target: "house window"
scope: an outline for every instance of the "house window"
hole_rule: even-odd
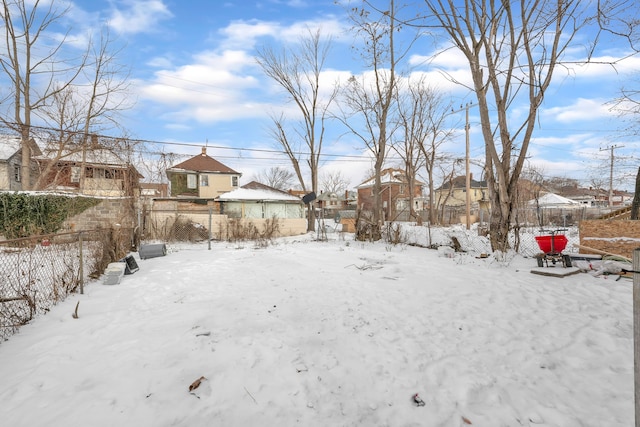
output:
[[[14,165],[14,178],[15,182],[20,182],[21,180],[21,170],[19,165]]]
[[[204,174],[203,174],[201,175],[200,176],[200,186],[202,187],[206,187],[209,185],[208,182],[208,175]]]
[[[187,188],[190,189],[196,189],[197,187],[197,176],[194,174],[188,174],[187,177]]]
[[[232,185],[233,187],[237,187],[238,185],[238,177],[236,176],[232,176]]]
[[[71,176],[70,181],[73,183],[78,183],[80,180],[80,167],[76,167],[78,166],[74,167],[71,167]]]

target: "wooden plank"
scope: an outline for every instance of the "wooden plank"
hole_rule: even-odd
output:
[[[573,246],[582,249],[594,252],[602,255],[606,255],[618,257],[629,262],[633,261],[631,259],[618,254],[616,254],[600,250],[582,245],[577,244],[573,244]]]
[[[558,267],[560,268],[552,267],[536,267],[531,270],[531,273],[546,276],[562,278],[574,274],[581,272],[577,267],[570,267],[566,268]]]

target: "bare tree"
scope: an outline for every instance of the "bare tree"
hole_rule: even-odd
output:
[[[434,191],[434,178],[435,164],[440,158],[440,146],[453,137],[455,130],[446,126],[446,117],[451,114],[451,101],[446,101],[443,93],[437,91],[429,85],[423,75],[416,80],[408,80],[406,91],[398,98],[398,116],[402,139],[401,144],[395,146],[397,152],[404,161],[409,187],[413,189],[418,171],[424,166],[426,171],[429,199],[429,221],[434,224],[437,220],[437,210],[435,206]],[[415,219],[417,215],[413,208],[413,195],[411,194],[410,202],[412,206],[411,214]]]
[[[514,211],[517,183],[522,171],[540,107],[558,67],[571,65],[562,63],[563,56],[574,44],[574,38],[584,27],[594,23],[604,12],[613,11],[607,1],[598,2],[598,7],[594,8],[592,3],[575,0],[530,0],[491,2],[440,0],[426,0],[429,12],[426,25],[436,27],[445,31],[454,47],[464,55],[469,65],[478,106],[486,153],[485,169],[491,202],[490,237],[493,250],[506,251],[509,247],[508,235]],[[509,112],[521,95],[526,98],[528,109],[519,122]],[[596,47],[593,43],[588,54]]]
[[[381,195],[381,174],[388,152],[388,143],[393,131],[393,123],[392,119],[397,82],[396,68],[409,52],[409,46],[400,51],[396,45],[395,37],[400,28],[396,19],[397,9],[394,0],[389,0],[388,9],[383,12],[373,8],[364,0],[361,7],[352,7],[350,15],[356,35],[362,39],[364,44],[361,54],[365,63],[372,70],[359,77],[351,77],[344,93],[344,104],[339,119],[363,144],[372,154],[374,174],[372,223],[367,231],[367,238],[377,240],[381,238],[383,215],[383,201]]]
[[[292,165],[303,190],[317,192],[318,186],[318,173],[324,139],[325,123],[328,118],[328,111],[338,92],[338,86],[334,85],[324,96],[321,84],[321,77],[331,46],[331,39],[323,39],[320,30],[308,30],[307,36],[302,38],[299,45],[277,52],[271,47],[265,47],[259,50],[256,59],[266,75],[283,88],[288,98],[294,102],[301,117],[297,125],[292,128],[287,127],[283,114],[278,118],[273,117],[274,127],[271,132],[273,137],[284,150]],[[300,157],[302,152],[307,156],[305,160],[310,176],[310,184],[306,182],[301,165]],[[312,203],[308,218],[308,230],[315,230],[315,214]]]
[[[294,173],[284,167],[276,166],[261,171],[254,175],[253,179],[274,188],[284,191],[290,189],[295,177]]]
[[[320,183],[321,181],[321,187],[325,192],[332,193],[340,194],[347,190],[351,182],[343,175],[341,171],[333,171],[321,174]]]
[[[52,38],[46,36],[46,32],[64,16],[68,9],[58,9],[56,1],[26,0],[3,0],[1,14],[4,33],[4,54],[0,55],[0,67],[11,83],[10,93],[6,100],[13,112],[2,119],[7,125],[20,133],[22,148],[21,170],[23,190],[31,189],[31,159],[32,155],[30,147],[32,119],[32,115],[45,106],[53,96],[67,88],[80,73],[84,66],[86,55],[82,55],[74,61],[63,58],[62,52],[67,40],[66,35],[52,45],[49,44]]]
[[[54,91],[47,105],[43,106],[40,114],[50,128],[55,130],[56,135],[47,139],[46,150],[48,159],[33,188],[38,189],[51,181],[50,172],[59,160],[80,153],[81,157],[79,184],[80,188],[84,188],[84,165],[89,148],[91,135],[97,135],[118,126],[118,115],[132,104],[128,100],[128,70],[116,61],[118,50],[112,49],[113,41],[105,29],[96,45],[89,41],[90,50],[85,59],[81,74],[74,82]],[[120,151],[123,147],[105,147],[105,141],[118,141],[118,139],[103,138],[101,148],[114,148]]]

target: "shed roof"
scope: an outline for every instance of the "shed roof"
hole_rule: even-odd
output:
[[[255,181],[253,181],[237,189],[220,195],[217,199],[221,201],[272,201],[291,202],[302,203],[299,197],[293,196],[288,193]]]

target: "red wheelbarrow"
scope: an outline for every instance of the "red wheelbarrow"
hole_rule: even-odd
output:
[[[568,240],[564,234],[558,234],[567,229],[557,229],[555,230],[540,230],[543,232],[547,233],[547,235],[536,236],[535,239],[542,253],[537,255],[536,255],[538,267],[549,266],[549,260],[554,267],[556,263],[562,263],[563,267],[572,267],[572,262],[570,256],[562,253],[562,252],[566,247]]]

